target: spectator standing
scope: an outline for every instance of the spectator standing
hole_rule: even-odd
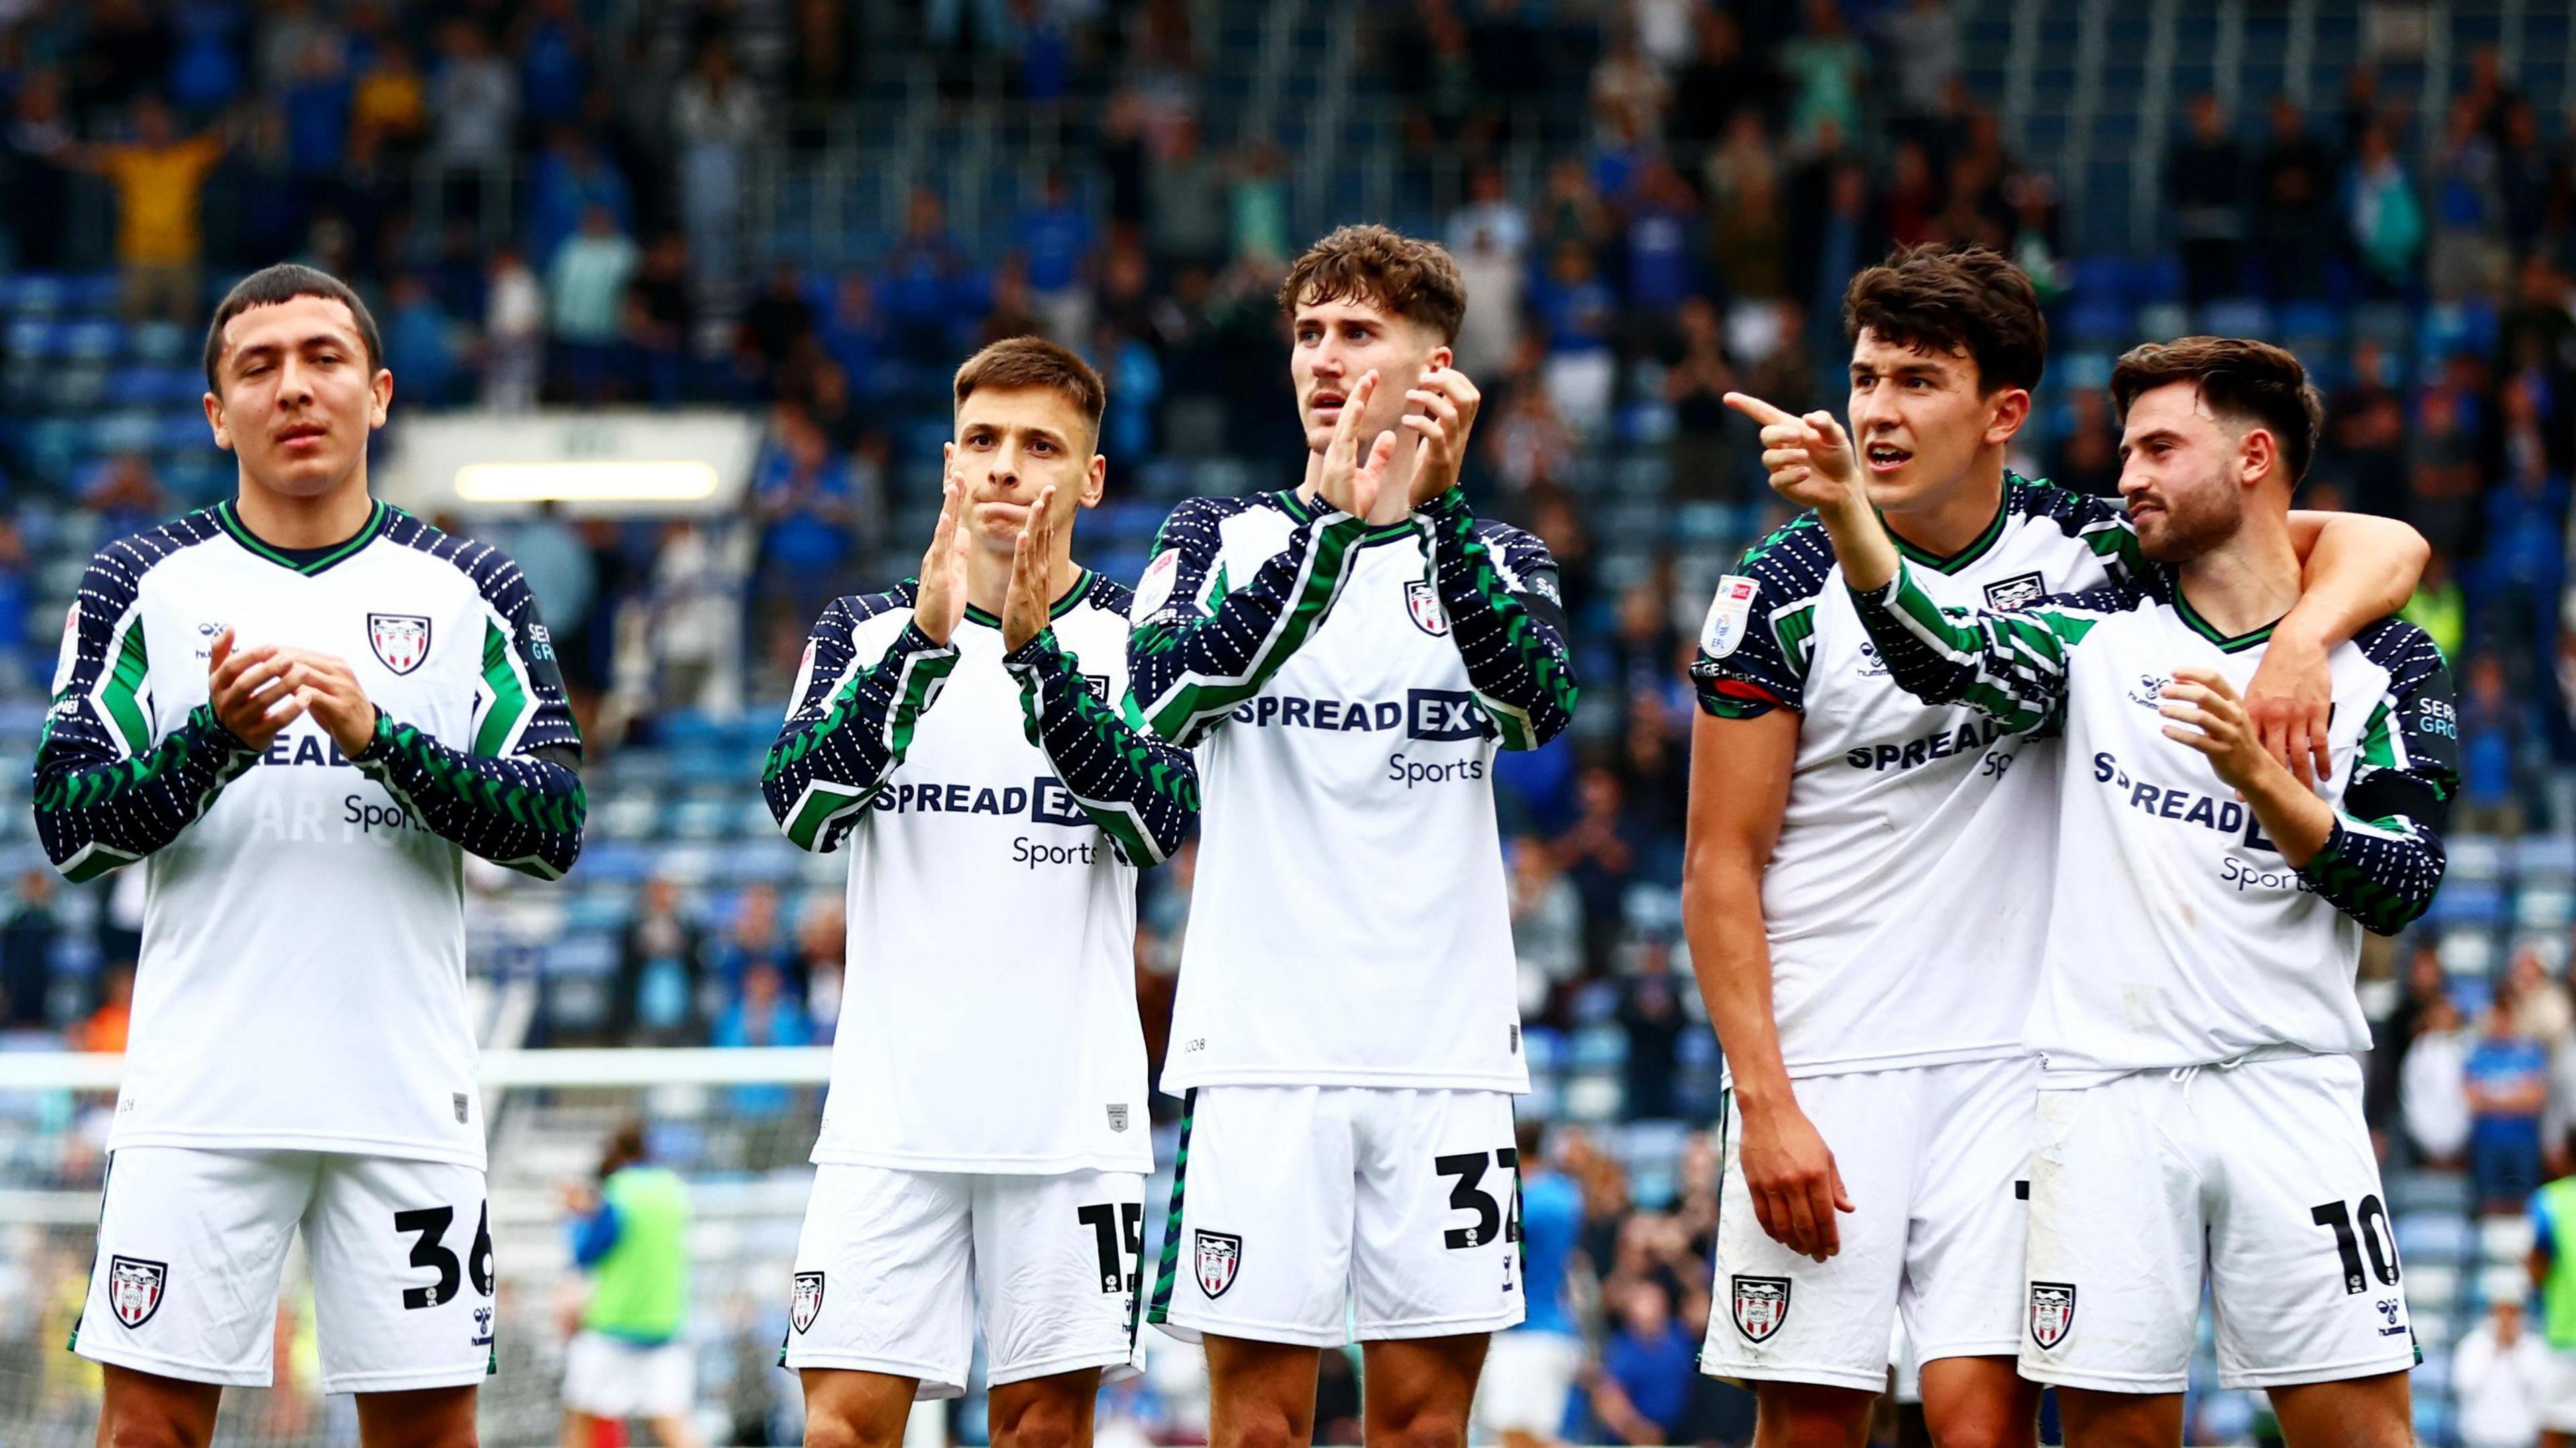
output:
[[[2480,1211],[2490,1215],[2516,1212],[2541,1180],[2540,1121],[2547,1104],[2548,1053],[2542,1045],[2515,1032],[2511,1011],[2500,1003],[2487,1011],[2481,1036],[2468,1053],[2464,1070],[2472,1122],[2469,1146],[2473,1192]]]
[[[123,304],[129,319],[161,317],[185,323],[198,317],[202,299],[203,234],[201,205],[204,180],[224,154],[225,142],[215,133],[181,137],[173,114],[160,98],[147,95],[133,107],[133,140],[122,144],[75,148],[64,153],[75,165],[103,174],[114,186],[118,199],[117,250],[123,277]]]
[[[1074,200],[1068,180],[1060,169],[1050,168],[1044,176],[1040,202],[1019,218],[1015,228],[1015,240],[1026,269],[1031,306],[1043,321],[1048,337],[1065,345],[1074,345],[1089,334],[1090,307],[1084,274],[1096,237],[1088,214]]]
[[[422,275],[407,272],[397,277],[391,286],[390,306],[383,320],[386,366],[401,379],[407,407],[441,407],[453,401],[460,358],[453,325]]]
[[[1224,167],[1204,152],[1196,119],[1184,118],[1173,123],[1146,179],[1149,215],[1148,242],[1156,262],[1167,273],[1192,265],[1215,267],[1223,263],[1229,239],[1229,211]]]
[[[1597,274],[1591,252],[1569,241],[1556,248],[1547,282],[1536,299],[1546,336],[1545,385],[1558,417],[1579,437],[1596,433],[1608,426],[1617,373],[1613,344],[1618,312],[1615,296]]]
[[[1582,1226],[1581,1189],[1548,1158],[1545,1125],[1525,1118],[1516,1124],[1521,1283],[1527,1310],[1522,1324],[1492,1337],[1473,1415],[1480,1441],[1495,1436],[1507,1448],[1535,1448],[1560,1441],[1571,1387],[1583,1363],[1584,1343],[1568,1289]]]
[[[1918,124],[1940,116],[1949,105],[1952,87],[1959,80],[1963,62],[1963,49],[1958,20],[1947,0],[1908,0],[1903,6],[1883,11],[1877,27],[1895,79],[1894,98],[1897,112],[1906,122]]]
[[[566,1354],[563,1393],[565,1405],[564,1443],[591,1444],[600,1425],[645,1419],[661,1448],[696,1448],[701,1441],[691,1420],[696,1384],[693,1356],[684,1336],[688,1309],[690,1200],[687,1186],[676,1173],[650,1163],[642,1123],[627,1123],[614,1132],[604,1152],[597,1188],[569,1190],[573,1265],[590,1276],[591,1290]]]
[[[1724,394],[1738,386],[1735,370],[1724,352],[1722,321],[1714,304],[1703,296],[1684,300],[1677,311],[1678,335],[1666,352],[1665,399],[1673,413],[1673,431],[1669,447],[1669,493],[1678,498],[1741,503],[1740,462],[1733,449],[1732,413],[1723,403]]]
[[[743,185],[749,148],[760,135],[761,117],[757,96],[738,72],[731,47],[719,35],[702,43],[690,75],[673,95],[672,132],[679,151],[679,201],[688,251],[702,279],[716,287],[730,287],[741,279],[745,199]]]
[[[55,874],[50,870],[30,869],[21,874],[15,907],[0,928],[0,1036],[21,1032],[47,1032],[51,1027],[50,999],[53,976],[53,956],[61,925],[54,908]]]
[[[2567,1448],[2576,1441],[2576,1251],[2569,1248],[2576,1245],[2576,1176],[2563,1176],[2544,1185],[2530,1200],[2533,1241],[2528,1266],[2540,1307],[2539,1335],[2545,1340],[2555,1367],[2551,1388],[2541,1401],[2541,1441],[2548,1448]]]
[[[2523,1302],[2517,1298],[2501,1297],[2489,1304],[2487,1315],[2453,1347],[2450,1378],[2458,1407],[2457,1435],[2460,1448],[2532,1448],[2541,1431],[2543,1403],[2554,1388],[2558,1368],[2544,1339],[2526,1329]]]
[[[484,342],[482,398],[484,407],[502,413],[525,412],[535,406],[542,369],[547,301],[537,277],[513,249],[506,246],[495,250],[489,260],[483,333]]]
[[[2424,1007],[2417,1033],[2405,1052],[2399,1079],[2398,1098],[2408,1139],[2428,1165],[2455,1169],[2469,1143],[2474,1124],[2467,1089],[2466,1065],[2470,1044],[2459,1009],[2447,996],[2439,996]]]
[[[2311,135],[2299,106],[2287,96],[2276,96],[2269,107],[2269,138],[2256,166],[2253,234],[2269,295],[2276,301],[2319,295],[2326,269],[2317,265],[2318,239],[2328,233],[2327,221],[2336,191],[2332,160],[2324,144]]]
[[[2449,110],[2443,148],[2433,179],[2433,233],[2427,257],[2427,283],[2435,298],[2453,302],[2472,294],[2492,294],[2502,286],[2509,261],[2506,245],[2501,153],[2474,96],[2457,97]]]
[[[510,154],[519,108],[518,82],[508,63],[494,54],[488,37],[475,20],[459,18],[447,21],[440,34],[441,60],[430,83],[430,110],[434,126],[432,149],[441,170],[446,214],[478,221],[497,200]]]
[[[23,270],[52,271],[62,267],[70,182],[65,169],[73,154],[75,134],[63,110],[60,74],[50,69],[34,69],[21,75],[5,135],[6,182],[10,199],[6,223],[15,245],[13,263]]]
[[[1804,33],[1778,49],[1780,64],[1796,89],[1791,105],[1792,143],[1805,147],[1816,143],[1827,125],[1846,137],[1860,134],[1860,88],[1867,57],[1847,30],[1837,0],[1806,0]]]
[[[1616,1321],[1590,1386],[1594,1414],[1619,1443],[1647,1446],[1674,1442],[1688,1412],[1697,1378],[1697,1344],[1672,1314],[1670,1293],[1660,1280],[1642,1278],[1626,1284],[1615,1305]]]
[[[605,400],[622,334],[624,296],[640,265],[641,255],[633,240],[619,230],[612,210],[595,202],[584,210],[580,233],[559,248],[547,269],[548,319],[574,399],[593,406]]]
[[[718,1048],[801,1047],[810,1044],[810,1028],[800,1004],[785,989],[781,969],[768,959],[758,959],[743,971],[739,998],[727,1007],[715,1027],[713,1043]],[[734,1113],[748,1118],[768,1118],[786,1115],[793,1108],[794,1092],[781,1084],[735,1086],[728,1096]]]
[[[125,1051],[129,1034],[134,967],[130,962],[118,961],[107,965],[101,976],[101,1002],[79,1028],[73,1043],[77,1050],[96,1053],[121,1054]]]
[[[1519,970],[1521,1014],[1530,1021],[1551,1017],[1559,990],[1579,976],[1583,970],[1582,904],[1573,887],[1557,869],[1551,852],[1543,840],[1526,835],[1515,838],[1509,850],[1511,927]]]
[[[2364,278],[2376,296],[2403,297],[2415,280],[2415,268],[2425,240],[2425,221],[2410,180],[2386,132],[2373,124],[2364,129],[2346,183],[2346,214],[2351,240],[2362,263]]]
[[[2186,298],[2194,307],[2237,292],[2241,249],[2246,231],[2246,168],[2241,148],[2228,128],[2215,95],[2204,92],[2190,98],[2187,135],[2168,152],[2165,194],[2183,266]]]
[[[618,971],[607,1017],[611,1044],[667,1046],[702,1045],[708,1040],[707,1024],[712,1014],[705,996],[706,975],[703,931],[682,909],[679,887],[670,877],[657,875],[645,882],[638,911],[621,935]]]
[[[1467,292],[1466,311],[1453,349],[1457,366],[1471,378],[1487,383],[1498,381],[1518,346],[1529,230],[1527,217],[1508,197],[1500,170],[1482,165],[1469,175],[1467,204],[1450,220],[1445,243],[1458,265]]]
[[[1679,985],[1671,968],[1671,947],[1668,938],[1649,939],[1640,950],[1637,971],[1624,983],[1617,1017],[1628,1041],[1625,1070],[1626,1116],[1632,1119],[1670,1119],[1678,1115],[1674,1102],[1679,1038],[1693,1026],[1682,1009]]]
[[[620,381],[632,397],[663,409],[679,404],[685,389],[695,316],[689,289],[685,243],[675,234],[665,234],[645,249],[637,274],[628,287],[622,310],[623,364],[619,367]]]

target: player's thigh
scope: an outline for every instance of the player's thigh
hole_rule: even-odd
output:
[[[2273,1387],[2266,1391],[2288,1448],[2408,1448],[2414,1442],[2409,1371],[2401,1369],[2361,1378]]]
[[[807,1367],[800,1372],[806,1415],[805,1448],[894,1448],[903,1443],[918,1387],[915,1377],[871,1371]]]
[[[1092,1440],[1095,1408],[1104,1374],[1100,1368],[1087,1367],[991,1385],[988,1401],[989,1440],[994,1448],[1087,1448]]]
[[[470,1385],[410,1390],[360,1392],[355,1402],[363,1448],[473,1448],[476,1443],[476,1389]]]
[[[1144,1178],[1136,1172],[1080,1171],[1042,1175],[987,1175],[974,1179],[973,1228],[976,1286],[988,1360],[988,1382],[998,1386],[1080,1370],[1113,1370],[1113,1377],[1130,1376],[1138,1365],[1136,1290],[1141,1250]]]
[[[211,1442],[220,1406],[222,1385],[187,1381],[108,1364],[102,1366],[101,1405],[98,1432],[100,1443],[142,1442],[199,1448]]]
[[[324,1391],[366,1394],[463,1387],[479,1383],[493,1365],[497,1306],[494,1258],[483,1171],[463,1164],[328,1154],[303,1224],[312,1274]]]
[[[1363,1346],[1364,1438],[1368,1443],[1384,1443],[1403,1448],[1464,1448],[1476,1385],[1488,1353],[1489,1334],[1474,1334],[1368,1341]]]
[[[265,1386],[271,1381],[279,1275],[294,1232],[315,1191],[319,1159],[308,1153],[148,1147],[123,1148],[111,1156],[103,1194],[95,1265],[73,1344],[79,1355],[153,1376],[201,1384]]]
[[[917,1380],[920,1398],[962,1395],[973,1348],[973,1177],[861,1165],[819,1164],[794,1263],[789,1329],[779,1362],[791,1369],[836,1369]]]
[[[1884,1387],[1912,1216],[1924,1071],[1914,1069],[1803,1078],[1793,1083],[1797,1102],[1831,1150],[1854,1212],[1836,1215],[1840,1249],[1821,1263],[1772,1239],[1760,1221],[1741,1166],[1742,1114],[1730,1092],[1723,1124],[1722,1167],[1712,1299],[1700,1366],[1711,1375],[1750,1382],[1800,1383],[1877,1395]]]
[[[1355,1207],[1353,1135],[1348,1091],[1301,1086],[1211,1086],[1193,1089],[1175,1169],[1166,1233],[1148,1320],[1186,1342],[1219,1335],[1248,1341],[1322,1347],[1346,1341]]]
[[[1209,1441],[1212,1448],[1294,1448],[1312,1441],[1320,1356],[1325,1349],[1311,1345],[1243,1339],[1212,1332],[1204,1335],[1209,1383]]]
[[[2059,1387],[2057,1397],[2066,1448],[2171,1448],[2182,1441],[2184,1400],[2181,1392],[2138,1394]]]
[[[2185,1388],[2203,1281],[2201,1180],[2187,1141],[2173,1135],[2189,1126],[2179,1112],[2183,1086],[2160,1072],[2128,1076],[2085,1089],[2042,1091],[2038,1103],[2038,1134],[2032,1162],[2024,1328],[2019,1347],[2021,1373],[2035,1381],[2114,1394],[2172,1394]]]
[[[2209,1257],[2220,1377],[2228,1387],[2266,1387],[2372,1376],[2413,1366],[2414,1344],[2389,1213],[2361,1107],[2361,1068],[2348,1056],[2257,1062],[2197,1082],[2198,1114],[2220,1164],[2210,1224]]]
[[[1918,1362],[1928,1364],[1955,1357],[2015,1357],[2023,1337],[2030,1153],[2037,1126],[2038,1068],[2032,1057],[1924,1068],[1926,1107],[1900,1302],[1904,1325]]]
[[[1357,1131],[1355,1241],[1351,1276],[1358,1336],[1364,1341],[1482,1335],[1517,1325],[1525,1315],[1519,1242],[1507,1228],[1515,1213],[1517,1176],[1511,1096],[1481,1090],[1398,1090],[1346,1089]]]

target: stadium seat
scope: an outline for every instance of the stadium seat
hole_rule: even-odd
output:
[[[49,316],[64,310],[68,294],[67,279],[57,273],[23,272],[0,279],[0,304],[13,314],[24,316]]]
[[[2180,302],[2164,301],[2144,305],[2139,310],[2137,320],[2137,339],[2163,341],[2190,334],[2192,330],[2191,314]]]
[[[2467,1218],[2449,1213],[2411,1212],[2396,1215],[2392,1230],[2401,1262],[2460,1265],[2470,1262],[2479,1250],[2479,1233]]]
[[[2458,1172],[2416,1169],[2388,1173],[2385,1182],[2389,1210],[2402,1218],[2415,1213],[2437,1213],[2465,1217],[2471,1206],[2471,1188],[2466,1176]]]
[[[2493,836],[2478,834],[2461,834],[2444,838],[2446,868],[2444,878],[2446,886],[2465,880],[2496,881],[2504,874],[2507,859],[2504,843]]]
[[[2491,1216],[2480,1219],[2477,1227],[2480,1255],[2487,1263],[2519,1265],[2529,1256],[2534,1240],[2534,1228],[2529,1216],[2518,1214],[2503,1216]]]
[[[199,344],[188,331],[177,323],[165,320],[154,320],[135,325],[130,343],[132,353],[137,359],[158,365],[174,365],[188,360]]]
[[[2066,317],[2065,336],[2070,343],[2096,346],[2119,347],[2134,338],[2134,313],[2125,302],[2089,296],[2072,307]]]
[[[2211,302],[2202,308],[2196,324],[2200,332],[2212,336],[2268,338],[2273,337],[2275,321],[2270,307],[2256,298],[2229,298]]]
[[[2511,847],[2514,873],[2517,879],[2527,884],[2541,882],[2557,885],[2576,884],[2576,837],[2564,833],[2550,834],[2533,833],[2518,837]]]
[[[2508,904],[2503,889],[2493,881],[2470,881],[2447,882],[2435,895],[2423,919],[2436,927],[2467,925],[2491,928],[2504,924]]]

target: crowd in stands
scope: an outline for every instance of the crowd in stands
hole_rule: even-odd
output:
[[[2362,65],[2325,105],[2182,96],[2161,182],[2164,240],[2148,257],[2071,253],[2056,178],[2014,153],[1992,97],[1968,89],[1960,24],[1946,1],[1417,0],[1367,8],[1361,79],[1393,104],[1403,206],[1448,242],[1471,286],[1458,363],[1487,393],[1469,485],[1478,507],[1537,530],[1558,557],[1586,696],[1573,734],[1499,768],[1525,1017],[1573,1053],[1606,1038],[1607,1097],[1545,1102],[1595,1122],[1714,1119],[1713,1055],[1675,908],[1693,701],[1684,677],[1711,569],[1776,519],[1747,430],[1717,399],[1740,387],[1798,411],[1838,399],[1842,284],[1894,244],[1982,243],[2019,259],[2051,303],[2056,355],[2015,467],[2093,493],[2117,483],[2117,422],[2103,390],[2110,356],[2153,333],[2261,330],[2298,348],[2328,397],[2327,433],[2301,502],[2404,517],[2435,546],[2413,616],[2455,662],[2465,772],[2454,829],[2510,840],[2576,828],[2576,647],[2564,625],[2570,473],[2576,466],[2576,129],[2520,96],[2492,50],[2475,53],[2437,116]],[[864,72],[875,5],[653,5],[654,23],[615,27],[587,0],[93,0],[12,6],[0,27],[0,238],[15,273],[118,272],[113,306],[135,324],[202,325],[211,288],[282,256],[311,260],[360,283],[381,317],[401,415],[413,409],[627,403],[740,406],[766,420],[746,514],[748,578],[727,575],[710,529],[542,517],[509,528],[587,712],[606,684],[623,619],[642,609],[675,660],[745,651],[759,708],[775,709],[804,626],[828,597],[908,572],[956,361],[981,341],[1038,330],[1085,350],[1107,375],[1113,489],[1167,461],[1243,458],[1248,485],[1286,486],[1301,465],[1273,290],[1296,248],[1286,156],[1259,137],[1213,146],[1207,38],[1182,0],[982,0],[917,7],[948,105],[998,86],[1050,116],[1059,163],[1019,213],[958,230],[941,187],[922,185],[863,265],[817,268],[766,244],[756,161],[826,149]],[[2394,1160],[2466,1172],[2481,1211],[2510,1216],[2570,1163],[2560,1146],[2576,1116],[2566,920],[2463,969],[2429,924],[2369,968],[2395,977],[2372,1066],[2371,1116]],[[1567,1426],[1594,1441],[1700,1441],[1737,1432],[1686,1350],[1706,1320],[1715,1143],[1694,1132],[1650,1202],[1579,1126],[1548,1150],[1579,1194],[1585,1313],[1600,1346]],[[623,928],[603,1019],[567,1040],[732,1046],[829,1042],[843,965],[836,890],[758,885],[718,897],[655,879]],[[117,1048],[138,914],[115,883],[75,891],[28,871],[0,931],[0,1034]],[[36,691],[52,659],[31,519],[62,509],[81,548],[203,501],[135,450],[57,472],[10,454],[0,535],[0,691]],[[1147,880],[1137,979],[1158,1057],[1192,876],[1186,852]],[[2509,1358],[2526,1332],[2499,1304],[2478,1351]],[[1551,102],[1580,117],[1570,136],[1544,129]]]

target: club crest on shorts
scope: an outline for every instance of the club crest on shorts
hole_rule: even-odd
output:
[[[1194,1229],[1194,1263],[1197,1281],[1206,1297],[1213,1299],[1221,1297],[1236,1281],[1242,1250],[1242,1238],[1238,1235]]]
[[[427,616],[403,614],[369,613],[368,618],[369,639],[374,653],[385,666],[397,675],[408,675],[424,661],[430,644],[432,620]]]
[[[2070,1332],[2075,1309],[2076,1287],[2070,1283],[2034,1281],[2030,1283],[2030,1332],[2035,1343],[2043,1350],[2052,1349],[2063,1341]]]
[[[795,1273],[793,1278],[794,1288],[791,1309],[791,1324],[799,1335],[807,1333],[818,1318],[825,1292],[825,1273],[821,1271]]]
[[[139,1328],[152,1318],[164,1298],[168,1269],[166,1263],[120,1255],[111,1255],[108,1288],[109,1305],[116,1318],[129,1329]]]
[[[1407,608],[1412,621],[1422,632],[1435,637],[1448,635],[1450,627],[1433,584],[1426,580],[1409,580],[1404,587]]]
[[[1734,1275],[1732,1279],[1732,1318],[1740,1333],[1750,1342],[1759,1344],[1774,1336],[1783,1324],[1790,1305],[1792,1282],[1789,1278]]]

